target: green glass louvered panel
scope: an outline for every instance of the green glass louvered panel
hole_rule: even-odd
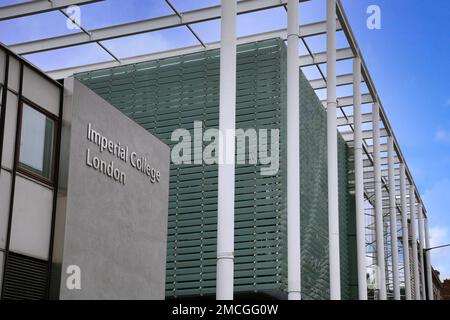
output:
[[[327,175],[327,135],[326,128],[327,118],[326,111],[304,75],[300,72],[300,96],[301,166],[301,242],[302,274],[302,299],[329,299],[328,228]],[[338,134],[338,160],[340,231],[341,237],[340,249],[341,259],[341,290],[343,299],[351,299],[350,282],[354,255],[349,243],[349,233],[353,230],[349,225],[354,217],[353,201],[348,191],[348,161],[347,146],[344,140]]]
[[[326,112],[317,96],[304,76],[300,73],[300,129],[301,137],[300,144],[301,152],[300,156],[301,184],[301,247],[302,269],[302,299],[327,299],[329,295],[328,233],[327,184],[327,151]]]
[[[259,175],[260,166],[255,165],[238,165],[236,169],[235,238],[235,292],[285,291],[287,284],[286,225],[286,48],[280,38],[262,42],[239,46],[237,64],[237,128],[280,129],[280,169],[277,175],[266,177]],[[91,72],[77,75],[78,79],[171,147],[174,143],[169,139],[174,129],[183,128],[193,132],[193,121],[203,121],[203,129],[218,128],[219,84],[219,50],[204,52]],[[217,166],[205,165],[178,165],[171,164],[166,292],[166,296],[190,296],[215,293],[217,199]],[[301,165],[302,181],[301,185],[302,253],[302,290],[305,298],[328,299],[328,248],[326,166],[326,113],[310,85],[301,73]],[[347,184],[345,144],[340,140],[340,175],[342,187]],[[346,189],[340,192],[341,210],[349,209],[341,204],[346,203],[348,193]],[[347,238],[343,237],[341,245],[347,249]],[[346,225],[346,221],[341,218],[341,225]]]
[[[350,163],[349,161],[351,149],[346,144],[342,137],[338,136],[338,161],[339,183],[339,201],[340,223],[340,252],[341,274],[341,291],[342,299],[358,299],[357,271],[356,248],[356,220],[355,197],[349,193],[350,187],[349,183],[350,169]]]
[[[94,72],[76,76],[84,83],[149,131],[171,146],[170,136],[175,129],[184,128],[193,132],[193,121],[202,121],[205,128],[218,128],[219,83],[219,50],[201,53]],[[171,165],[169,213],[166,296],[180,296],[206,294],[214,294],[215,288],[217,201],[217,166],[205,165]],[[246,292],[281,289],[281,280],[285,277],[283,265],[285,243],[281,226],[285,208],[285,195],[283,191],[282,167],[278,175],[264,177],[259,174],[260,167],[252,165],[238,165],[236,169],[235,292]],[[284,52],[279,39],[239,47],[237,90],[237,128],[281,129],[284,137],[284,101],[280,89],[283,75],[280,66],[281,56]],[[284,138],[282,138],[280,149],[284,150]]]

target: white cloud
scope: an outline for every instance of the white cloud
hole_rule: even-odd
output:
[[[438,129],[435,134],[435,140],[439,141],[444,142],[450,143],[450,132],[442,129]]]
[[[446,179],[441,181],[440,181],[424,192],[423,199],[427,209],[430,226],[430,245],[433,247],[450,243],[450,217],[449,213],[450,195],[450,179]],[[441,272],[441,279],[450,278],[450,247],[438,249],[431,251],[432,264],[434,268]]]
[[[446,240],[447,240],[449,235],[448,230],[446,227],[437,226],[430,228],[430,245],[433,247],[438,246],[444,244]]]
[[[439,271],[441,275],[441,280],[450,278],[450,257],[449,248],[447,247],[445,248],[436,249],[431,251],[431,259],[433,267]],[[450,238],[448,228],[444,227],[437,226],[430,229],[430,238],[431,246],[433,247],[450,243]]]

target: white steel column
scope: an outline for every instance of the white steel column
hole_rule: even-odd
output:
[[[419,236],[419,249],[420,269],[421,291],[422,296],[422,300],[426,299],[425,275],[424,251],[424,233],[423,212],[423,206],[421,202],[419,202],[418,209],[418,214]]]
[[[374,178],[375,200],[376,241],[377,261],[377,274],[379,290],[379,300],[386,300],[386,289],[385,266],[384,241],[384,227],[382,203],[382,191],[380,159],[380,124],[379,105],[377,101],[373,105],[372,115],[373,131],[373,144]]]
[[[354,149],[355,183],[356,225],[357,259],[358,285],[359,300],[367,300],[366,257],[365,234],[365,210],[364,206],[363,163],[362,126],[361,97],[361,61],[359,57],[353,59],[353,78],[354,114]]]
[[[340,300],[341,296],[340,278],[339,215],[338,192],[338,172],[337,139],[337,119],[336,110],[337,106],[336,87],[336,0],[327,0],[327,146],[328,168],[328,211],[329,233],[329,257],[330,279],[330,300]]]
[[[397,212],[396,199],[395,195],[396,193],[396,189],[394,169],[394,139],[391,135],[388,138],[388,168],[389,190],[390,218],[391,253],[392,261],[393,278],[394,300],[400,300],[399,268],[398,263],[398,248],[397,225]]]
[[[426,262],[426,270],[427,284],[427,288],[428,300],[434,300],[433,291],[432,271],[431,262],[431,257],[430,252],[431,251],[427,250],[425,254]],[[430,248],[430,240],[429,235],[430,237],[428,217],[424,219],[425,227],[425,241],[426,249]]]
[[[236,92],[236,24],[237,4],[236,0],[222,0],[220,65],[220,96],[219,119],[219,129],[221,134],[219,137],[219,144],[218,195],[217,255],[216,298],[219,300],[233,300],[234,255],[234,215],[235,173],[235,136],[234,132],[235,126]]]
[[[414,284],[415,300],[420,300],[420,286],[419,280],[418,257],[417,243],[416,234],[416,209],[415,207],[416,203],[414,187],[411,183],[409,188],[410,200],[410,220],[412,245],[413,267]]]
[[[287,188],[288,192],[287,196],[288,246],[288,300],[301,300],[301,277],[300,234],[300,147],[299,106],[299,37],[298,0],[289,0],[288,5],[288,41],[287,64],[287,155]]]
[[[408,215],[406,197],[406,173],[405,164],[402,162],[400,165],[400,182],[401,204],[402,230],[403,248],[404,267],[405,287],[405,300],[411,300],[411,279],[409,249],[409,240],[408,219]]]

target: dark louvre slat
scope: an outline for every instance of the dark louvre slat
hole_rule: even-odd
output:
[[[8,300],[40,300],[45,299],[47,295],[48,268],[48,262],[46,261],[10,252],[8,256],[8,260],[6,266],[3,287],[4,285],[3,299]]]

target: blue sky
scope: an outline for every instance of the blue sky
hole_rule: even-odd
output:
[[[448,211],[450,197],[450,0],[425,1],[421,0],[342,0],[351,24],[387,113],[429,213],[433,245],[450,243],[450,215]],[[171,13],[170,8],[161,0],[107,0],[103,2],[83,6],[81,10],[81,24],[89,30],[115,24],[150,18]],[[11,44],[76,32],[67,28],[64,16],[58,11],[35,16],[0,22],[0,42]],[[195,39],[184,27],[102,42],[109,49],[120,58],[196,44]],[[109,56],[94,43],[73,48],[58,50],[54,52],[29,55],[28,59],[43,69],[48,70],[108,60]],[[286,28],[286,12],[279,8],[263,13],[254,13],[238,17],[238,34],[243,35],[277,29]],[[300,5],[300,23],[309,23],[325,19],[325,0],[314,0]],[[219,40],[220,26],[217,20],[193,25],[194,30],[207,42]],[[433,251],[433,265],[441,271],[443,277],[450,277],[450,248]],[[367,15],[366,8],[373,3],[381,8],[381,30],[369,30],[366,25]],[[218,4],[220,0],[172,0],[173,4],[181,11]],[[309,41],[312,49],[325,50],[325,37],[318,37]],[[338,72],[350,72],[351,62],[339,63]],[[1,6],[26,1],[16,0],[0,0]],[[317,71],[310,68],[303,71],[310,77],[317,77]],[[341,33],[338,38],[338,47],[347,45]],[[351,92],[351,87],[338,89]]]

